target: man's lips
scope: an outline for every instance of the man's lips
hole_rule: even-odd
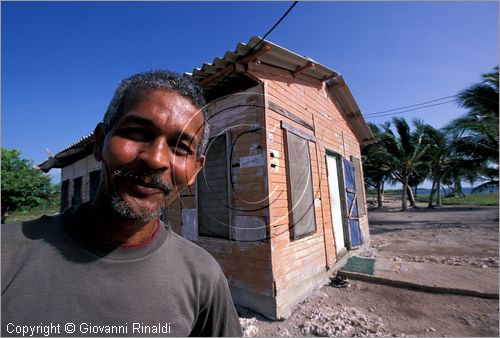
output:
[[[133,195],[144,197],[150,196],[158,194],[162,194],[165,196],[169,195],[172,189],[168,183],[164,181],[160,175],[156,173],[149,173],[139,170],[124,169],[120,170],[115,170],[114,177],[117,183],[124,187],[127,191]]]
[[[141,195],[150,196],[148,195],[162,194],[166,194],[164,190],[156,187],[141,183],[135,182],[127,182],[127,186],[135,193]]]

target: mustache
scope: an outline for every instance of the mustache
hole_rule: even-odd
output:
[[[115,170],[112,174],[112,177],[121,181],[124,182],[134,183],[162,190],[165,195],[171,192],[173,188],[171,184],[164,180],[160,174],[146,169],[141,169],[123,168]]]

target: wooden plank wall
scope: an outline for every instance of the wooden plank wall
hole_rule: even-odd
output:
[[[204,248],[215,257],[221,266],[231,286],[248,290],[264,296],[273,296],[273,283],[271,263],[271,249],[269,241],[252,240],[252,234],[242,239],[234,238],[241,235],[236,228],[245,226],[249,223],[255,224],[255,222],[264,226],[260,231],[264,231],[264,239],[269,238],[269,230],[266,226],[269,222],[269,217],[267,195],[268,191],[267,186],[265,154],[264,106],[263,87],[260,85],[242,92],[218,100],[209,104],[211,138],[222,132],[228,132],[229,144],[228,153],[231,157],[231,173],[232,183],[229,188],[231,209],[230,218],[233,240],[205,237],[199,236],[195,242]],[[193,187],[184,191],[180,200],[173,205],[169,213],[169,218],[174,229],[181,232],[182,208],[196,208],[196,189]]]
[[[71,201],[74,193],[74,179],[82,176],[82,202],[85,202],[89,200],[90,182],[90,172],[101,169],[101,163],[96,161],[92,155],[89,155],[66,167],[62,168],[61,173],[61,182],[68,179],[69,181],[68,193],[68,197],[69,205],[71,205]]]
[[[266,119],[268,151],[269,160],[274,166],[268,166],[268,175],[270,190],[270,223],[272,234],[273,273],[276,285],[276,291],[284,290],[303,278],[323,271],[335,263],[336,258],[331,216],[326,165],[325,148],[332,150],[349,159],[351,155],[360,158],[360,150],[359,141],[322,83],[302,77],[293,77],[289,72],[283,71],[260,64],[253,64],[250,68],[252,75],[264,80],[267,105],[273,102],[303,120],[308,124],[314,126],[314,131],[281,115],[270,109],[266,109]],[[280,127],[281,120],[294,127],[317,138],[317,142],[309,142],[311,158],[313,187],[317,230],[315,234],[296,240],[290,239],[288,214],[290,210],[287,197],[286,156],[284,145],[283,131]],[[360,219],[364,235],[368,237],[368,228],[367,217]]]
[[[232,230],[228,227],[230,210],[226,207],[228,199],[228,173],[227,134],[222,134],[211,140],[209,146],[209,150],[207,153],[207,160],[197,182],[197,193],[199,197],[197,208],[198,208],[198,234],[215,235],[219,235],[223,236]]]

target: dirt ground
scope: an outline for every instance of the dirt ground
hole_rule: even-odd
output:
[[[499,300],[444,294],[437,294],[350,280],[351,288],[337,288],[327,285],[316,291],[307,299],[296,307],[291,317],[283,321],[271,321],[252,311],[239,307],[240,318],[245,336],[488,336],[499,337]],[[371,247],[362,252],[360,256],[397,260],[476,267],[479,277],[483,269],[495,269],[498,274],[499,256],[499,207],[451,206],[429,209],[424,205],[406,212],[399,212],[400,206],[396,201],[388,201],[384,210],[370,210]]]

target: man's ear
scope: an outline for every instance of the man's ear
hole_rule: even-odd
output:
[[[94,131],[94,149],[93,154],[95,159],[99,162],[102,160],[102,150],[104,142],[105,137],[104,124],[102,123],[98,123],[95,128]]]
[[[196,166],[195,171],[193,175],[190,179],[188,183],[188,186],[192,186],[193,185],[195,181],[197,176],[202,169],[205,163],[205,157],[204,155],[200,155],[197,159],[196,162]]]

